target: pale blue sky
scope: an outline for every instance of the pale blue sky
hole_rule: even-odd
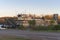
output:
[[[18,12],[19,13],[24,13],[28,14],[30,12],[31,14],[35,14],[33,13],[38,14],[47,14],[58,13],[59,15],[60,11],[60,0],[0,0],[0,16],[16,16]]]

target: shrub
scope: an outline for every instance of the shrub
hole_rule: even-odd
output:
[[[21,24],[18,28],[18,29],[25,30],[26,28],[22,25]]]
[[[54,30],[60,30],[60,25],[55,25],[53,29]]]
[[[35,20],[30,20],[28,21],[29,25],[30,28],[34,28],[36,23]]]
[[[43,26],[36,26],[38,27],[33,27],[32,30],[47,30],[47,27]]]

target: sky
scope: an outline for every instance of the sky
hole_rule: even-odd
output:
[[[60,14],[60,0],[0,0],[0,16],[17,16],[17,14],[22,14],[20,13],[25,14],[35,14],[40,15],[40,14],[44,15],[51,14],[59,14],[60,16],[59,12]]]

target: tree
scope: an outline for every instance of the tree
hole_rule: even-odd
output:
[[[45,19],[51,19],[49,20],[53,19],[53,16],[52,15],[45,15]]]
[[[51,20],[50,23],[52,25],[56,22],[53,20]]]

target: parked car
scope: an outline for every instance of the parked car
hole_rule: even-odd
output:
[[[0,25],[0,29],[7,29],[2,27],[4,25]]]

